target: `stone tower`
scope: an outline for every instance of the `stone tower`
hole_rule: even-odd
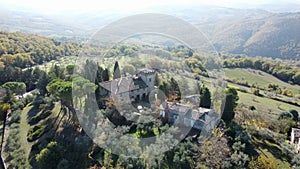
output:
[[[148,86],[147,90],[149,90],[146,92],[150,93],[153,89],[154,90],[155,73],[155,70],[146,68],[142,68],[144,69],[138,69],[138,74],[146,84]]]

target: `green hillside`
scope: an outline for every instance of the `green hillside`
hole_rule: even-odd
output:
[[[251,56],[258,56],[289,59],[299,59],[299,36],[300,13],[274,13],[259,9],[240,9],[216,7],[182,6],[177,6],[172,9],[167,10],[163,8],[154,10],[159,13],[165,13],[177,16],[193,24],[201,31],[205,34],[219,52],[225,52],[237,54],[245,54]],[[109,12],[91,12],[81,13],[74,16],[62,17],[51,16],[16,10],[11,10],[3,9],[2,16],[0,19],[0,27],[2,30],[19,31],[53,37],[80,39],[84,39],[91,36],[102,27],[122,17],[122,13],[117,13],[113,11]]]
[[[299,94],[300,92],[300,86],[296,85],[292,85],[282,81],[275,77],[267,73],[263,72],[259,70],[249,69],[244,69],[238,68],[230,69],[226,68],[224,70],[226,77],[230,78],[234,78],[241,81],[247,81],[249,85],[253,84],[257,84],[260,88],[268,88],[268,85],[273,83],[277,84],[282,88],[286,88],[292,90],[294,94]]]
[[[263,114],[264,112],[267,118],[270,115],[277,118],[280,113],[286,111],[292,110],[293,109],[298,111],[299,113],[300,111],[300,107],[292,105],[278,101],[273,100],[268,98],[259,97],[252,94],[240,92],[238,92],[239,98],[240,98],[239,103],[241,104],[245,104],[249,106],[254,106],[257,110],[262,111]],[[268,114],[269,111],[272,114]]]

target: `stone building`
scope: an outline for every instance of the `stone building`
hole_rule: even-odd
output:
[[[300,129],[294,128],[292,128],[291,137],[291,141],[290,139],[291,144],[295,147],[297,152],[299,153],[300,151]]]
[[[218,118],[217,118],[216,114],[212,109],[208,109],[191,105],[182,104],[174,102],[175,103],[165,102],[164,103],[160,105],[159,109],[160,113],[160,116],[165,123],[180,125],[193,128],[196,129],[201,130],[208,125],[209,122],[217,123]],[[214,125],[213,123],[212,126]]]
[[[143,69],[139,69],[137,74],[135,75],[131,75],[108,81],[99,83],[100,89],[100,96],[104,98],[108,98],[110,97],[116,102],[131,102],[141,100],[147,98],[150,92],[154,89],[155,71],[155,70],[145,68]]]
[[[184,96],[182,101],[186,104],[176,103],[164,102],[159,106],[160,118],[166,123],[185,126],[186,127],[190,127],[199,130],[211,130],[218,122],[219,116],[214,110],[205,108],[199,107],[199,95],[192,95],[188,96]],[[127,103],[142,100],[148,98],[149,94],[156,88],[154,87],[155,81],[155,75],[156,71],[151,69],[144,68],[137,71],[138,73],[134,75],[126,76],[108,81],[99,83],[100,88],[100,97],[103,98],[103,106],[107,100],[111,98],[114,102]]]

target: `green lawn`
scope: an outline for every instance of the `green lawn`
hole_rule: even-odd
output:
[[[274,113],[278,114],[284,111],[288,111],[292,109],[294,109],[300,112],[300,107],[277,101],[268,98],[260,97],[256,96],[252,94],[240,92],[238,92],[239,98],[240,98],[238,102],[241,103],[251,106],[255,106],[256,110],[260,110],[265,112],[269,112],[271,109],[272,113]]]
[[[238,68],[232,69],[225,68],[224,71],[227,78],[233,78],[237,79],[241,81],[248,81],[249,85],[256,84],[263,88],[265,87],[266,89],[268,86],[268,84],[273,83],[277,84],[282,88],[287,88],[293,91],[294,94],[296,94],[300,93],[300,86],[296,85],[292,85],[282,81],[275,77],[271,75],[264,72],[258,70],[248,69],[242,69]]]

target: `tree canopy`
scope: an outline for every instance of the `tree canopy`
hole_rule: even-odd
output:
[[[292,83],[300,85],[300,72],[299,68],[295,68],[288,66],[284,64],[278,63],[271,61],[259,59],[249,58],[229,58],[231,59],[226,59],[223,63],[224,67],[229,68],[250,68],[260,70],[264,72],[268,73],[274,76],[283,81],[288,82],[292,82]]]
[[[53,95],[61,100],[63,104],[68,104],[68,105],[72,103],[72,82],[70,81],[66,81],[59,79],[55,79],[49,83],[46,88],[48,92],[53,94]]]
[[[60,161],[61,157],[61,153],[62,147],[56,142],[50,142],[47,146],[47,147],[41,150],[39,154],[37,154],[36,159],[41,168],[48,169],[56,168],[58,162]]]
[[[226,122],[230,122],[234,117],[235,113],[234,112],[234,108],[236,107],[238,103],[237,102],[239,99],[239,97],[236,89],[234,88],[228,88],[226,91],[226,100],[224,110],[221,118]]]
[[[6,82],[6,83],[1,86],[1,87],[6,89],[8,91],[6,92],[11,92],[15,94],[20,95],[24,94],[26,91],[26,87],[25,83],[21,82]]]

